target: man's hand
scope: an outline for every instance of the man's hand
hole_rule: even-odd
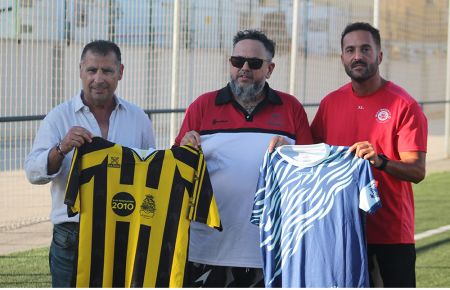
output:
[[[73,148],[77,147],[77,148],[82,146],[85,142],[92,142],[92,138],[94,137],[92,133],[84,128],[79,126],[75,126],[71,128],[70,128],[68,132],[61,142],[60,147],[61,151],[65,154],[69,153]]]
[[[47,171],[49,175],[56,173],[60,168],[65,155],[74,149],[73,148],[82,146],[86,142],[92,142],[93,134],[84,128],[79,126],[75,126],[70,128],[68,132],[61,142],[59,146],[60,152],[55,146],[50,151],[48,157]]]
[[[190,131],[186,133],[180,142],[180,146],[186,145],[190,143],[192,145],[197,149],[201,144],[201,138],[198,132],[194,131]]]
[[[379,157],[372,144],[367,141],[362,141],[354,144],[350,147],[348,151],[351,152],[355,151],[355,155],[358,157],[362,158],[369,161],[373,166],[378,167],[381,165],[382,161]]]
[[[416,183],[418,183],[425,178],[426,170],[426,152],[412,151],[410,152],[399,152],[400,160],[389,160],[389,161],[383,171],[401,180]],[[349,151],[355,151],[355,155],[361,158],[368,160],[374,167],[378,168],[382,164],[382,160],[373,147],[368,141],[363,141],[356,143],[349,148]]]
[[[268,149],[269,153],[272,153],[275,148],[284,145],[289,145],[288,141],[283,137],[281,136],[276,136],[272,138],[269,144]]]

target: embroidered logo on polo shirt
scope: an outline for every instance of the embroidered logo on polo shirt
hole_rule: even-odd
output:
[[[377,112],[375,116],[378,123],[384,123],[390,120],[388,119],[391,119],[391,113],[388,109],[382,108]]]
[[[212,122],[213,125],[220,123],[226,123],[229,121],[227,120],[223,120],[213,119]]]
[[[271,125],[272,126],[279,127],[283,126],[283,119],[281,114],[279,113],[272,113],[269,118],[267,122],[267,124]]]

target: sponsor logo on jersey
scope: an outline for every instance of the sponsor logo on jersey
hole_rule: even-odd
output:
[[[156,209],[156,204],[153,196],[151,195],[145,195],[145,197],[143,201],[141,206],[140,211],[141,216],[145,217],[146,218],[150,218],[154,217]]]
[[[370,197],[374,199],[378,197],[377,185],[375,181],[374,179],[374,181],[370,183],[370,194],[369,192]]]
[[[109,161],[107,166],[110,167],[116,168],[120,168],[120,157],[114,156],[109,156]]]
[[[302,170],[296,172],[297,175],[302,176],[306,176],[313,175],[314,173],[314,168],[312,167],[308,167],[310,168],[306,168]]]
[[[378,123],[384,123],[390,120],[388,119],[391,119],[391,113],[388,109],[382,108],[377,112],[375,116]]]
[[[127,216],[133,213],[133,212],[135,208],[135,200],[133,196],[129,193],[125,192],[118,192],[112,199],[111,205],[113,212],[120,216]]]

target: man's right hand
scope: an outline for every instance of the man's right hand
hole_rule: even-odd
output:
[[[201,144],[201,138],[198,132],[194,131],[190,131],[186,133],[180,142],[180,146],[186,145],[190,143],[192,145],[197,149]]]
[[[288,141],[283,137],[281,136],[276,136],[271,139],[271,140],[268,147],[268,152],[271,153],[276,149],[274,148],[285,145],[289,145]]]
[[[92,142],[92,138],[95,136],[91,132],[82,127],[78,126],[75,126],[70,128],[66,135],[63,139],[59,145],[60,153],[55,145],[49,153],[48,158],[47,171],[49,175],[56,173],[59,169],[66,154],[73,150],[73,148],[82,146],[86,142]]]
[[[61,142],[60,147],[61,151],[65,154],[69,153],[73,148],[82,146],[85,142],[92,142],[92,139],[94,136],[91,132],[84,128],[79,126],[74,126],[72,127],[71,127],[66,135]]]

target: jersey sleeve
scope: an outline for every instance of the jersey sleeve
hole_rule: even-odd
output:
[[[203,153],[199,150],[198,159],[198,164],[196,169],[194,178],[195,182],[194,183],[193,196],[190,202],[189,219],[198,222],[205,224],[222,232],[222,227],[219,213],[216,201],[213,192],[212,186]]]
[[[70,217],[74,216],[78,213],[80,209],[79,188],[80,166],[80,153],[78,148],[75,148],[71,163],[70,169],[68,177],[68,181],[66,187],[64,202],[67,206],[68,216]]]
[[[250,221],[255,225],[259,225],[260,223],[263,212],[266,195],[266,181],[267,169],[270,158],[270,153],[267,151],[264,157],[263,163],[260,167],[258,180],[256,188],[256,191],[254,199],[254,203]]]
[[[358,181],[359,195],[359,208],[364,211],[369,213],[373,213],[381,206],[381,202],[379,196],[374,178],[371,169],[370,162],[357,157],[354,158],[358,158],[359,166],[359,177]]]

